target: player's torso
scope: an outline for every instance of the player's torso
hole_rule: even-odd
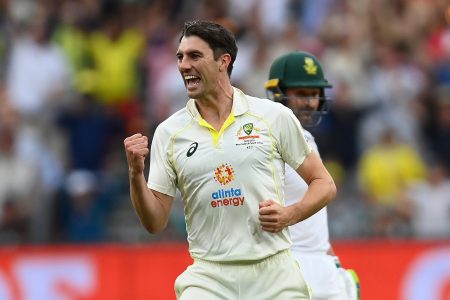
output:
[[[268,256],[267,251],[274,252],[288,242],[284,234],[274,235],[261,231],[258,218],[259,202],[269,199],[283,202],[283,173],[284,163],[276,148],[276,142],[271,132],[270,121],[252,114],[244,114],[237,117],[216,139],[208,128],[195,122],[181,131],[173,137],[173,164],[178,180],[177,184],[185,202],[185,211],[188,235],[192,252],[200,257],[207,255],[209,259],[230,260],[249,259],[249,257],[239,257],[243,253],[254,253],[253,260],[259,255]],[[225,248],[228,257],[222,257]],[[257,248],[261,246],[261,253]]]
[[[214,216],[228,214],[229,207],[235,207],[233,215],[241,211],[247,213],[248,207],[253,208],[257,207],[259,201],[265,200],[257,198],[263,194],[267,197],[279,198],[276,188],[280,184],[273,175],[273,171],[279,173],[281,160],[278,153],[274,151],[275,146],[268,127],[260,120],[247,116],[240,116],[215,140],[209,129],[205,127],[195,124],[175,138],[173,155],[174,165],[177,175],[179,187],[184,198],[191,202],[189,207],[193,209],[200,209],[205,210],[206,216],[210,214]]]
[[[173,158],[175,170],[179,181],[178,185],[186,191],[195,192],[198,183],[225,188],[231,188],[235,183],[246,184],[254,184],[254,179],[247,176],[258,175],[263,176],[267,181],[266,175],[274,162],[274,158],[279,159],[279,155],[274,150],[274,143],[267,126],[260,121],[251,117],[239,117],[215,140],[209,129],[198,124],[194,124],[175,137],[174,141]],[[247,132],[243,131],[245,126]]]

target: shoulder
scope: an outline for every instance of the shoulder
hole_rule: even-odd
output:
[[[247,103],[248,107],[248,113],[258,115],[264,118],[272,119],[276,119],[280,117],[282,118],[292,114],[292,112],[289,108],[285,106],[280,103],[264,98],[260,98],[248,95],[241,92]]]
[[[247,115],[250,115],[259,119],[270,127],[272,131],[275,135],[283,134],[289,132],[295,132],[296,128],[299,129],[301,126],[297,118],[293,113],[291,109],[281,104],[281,103],[272,101],[272,100],[245,95],[246,102],[248,106]]]
[[[165,138],[169,138],[173,136],[178,132],[183,129],[189,127],[193,122],[193,118],[189,113],[186,108],[183,108],[173,114],[165,120],[158,125],[155,132],[155,137],[163,136]]]
[[[252,109],[258,111],[267,111],[272,112],[276,111],[285,112],[291,110],[280,103],[268,99],[255,97],[246,95],[247,97],[250,109]]]

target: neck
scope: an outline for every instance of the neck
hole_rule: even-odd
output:
[[[206,98],[202,99],[196,99],[196,105],[199,112],[203,119],[206,121],[218,131],[219,131],[225,121],[228,117],[232,109],[233,99],[233,89],[230,83],[227,88],[223,88],[219,83],[219,90],[217,93],[213,94]]]

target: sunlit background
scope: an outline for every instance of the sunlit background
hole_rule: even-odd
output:
[[[182,25],[186,20],[205,19],[221,23],[236,35],[239,51],[231,79],[234,85],[250,95],[265,97],[264,85],[271,63],[277,56],[293,50],[309,51],[321,60],[326,78],[334,87],[326,92],[333,98],[332,108],[318,127],[312,129],[325,163],[338,185],[338,197],[328,206],[330,235],[344,266],[355,269],[361,278],[363,300],[449,300],[450,293],[450,3],[446,0],[103,0],[0,0],[0,299],[175,299],[172,288],[175,277],[189,264],[182,201],[175,202],[167,229],[162,234],[150,235],[143,229],[132,207],[128,192],[128,170],[123,148],[123,138],[139,131],[150,136],[160,122],[185,105],[187,96],[177,68],[175,54]]]

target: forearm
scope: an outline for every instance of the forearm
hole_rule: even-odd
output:
[[[168,212],[161,201],[148,187],[143,173],[134,173],[130,170],[129,174],[130,186],[130,196],[135,210],[141,222],[150,233],[157,233],[163,230],[167,226],[168,218]]]
[[[314,180],[309,184],[308,189],[302,199],[299,199],[299,201],[288,207],[291,212],[291,219],[290,226],[304,220],[311,216],[320,210],[328,204],[335,197],[336,193],[336,186],[332,180],[324,179],[320,178]]]

